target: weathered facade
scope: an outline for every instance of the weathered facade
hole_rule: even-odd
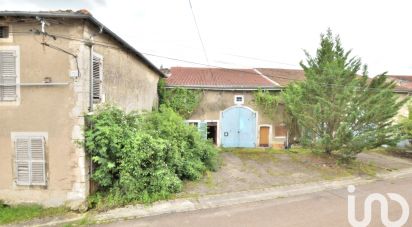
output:
[[[84,148],[81,144],[83,140],[84,117],[104,102],[117,104],[128,111],[135,110],[151,110],[157,106],[157,82],[162,73],[138,52],[101,24],[85,11],[81,12],[13,12],[0,12],[0,179],[0,199],[10,202],[35,202],[50,206],[56,206],[66,203],[72,206],[78,206],[88,196],[90,170]],[[42,22],[48,23],[42,28]]]
[[[210,128],[211,123],[216,123],[216,133],[215,137],[216,144],[226,146],[222,141],[231,134],[225,136],[225,132],[230,133],[237,133],[235,129],[231,132],[232,124],[225,128],[222,127],[226,120],[225,115],[225,111],[229,111],[234,108],[241,108],[250,111],[253,116],[251,121],[256,121],[250,128],[245,128],[250,135],[249,142],[239,137],[239,147],[254,147],[265,146],[284,147],[287,138],[287,134],[283,115],[282,106],[278,107],[278,112],[273,116],[263,113],[253,100],[254,98],[253,91],[241,91],[243,90],[226,91],[204,90],[202,99],[199,106],[193,114],[188,120],[188,122],[204,122],[209,125]],[[237,104],[235,101],[235,97],[242,97],[243,101],[243,104]],[[232,118],[237,116],[230,116],[227,118]],[[235,125],[234,127],[239,127]]]
[[[276,147],[281,148],[287,145],[287,139],[288,135],[283,114],[283,108],[281,105],[273,116],[266,114],[258,107],[254,101],[254,94],[258,89],[262,89],[277,92],[281,89],[280,85],[261,74],[259,71],[247,69],[222,69],[192,68],[176,67],[171,69],[171,73],[166,82],[168,88],[181,87],[192,89],[201,89],[203,93],[199,106],[194,112],[187,122],[200,126],[205,125],[207,129],[207,136],[215,142],[218,146],[227,147]]]

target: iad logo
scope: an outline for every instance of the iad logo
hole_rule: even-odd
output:
[[[404,225],[407,221],[409,216],[409,206],[407,202],[401,195],[394,193],[387,193],[387,196],[392,200],[398,202],[402,210],[402,215],[398,220],[394,221],[390,221],[388,217],[388,202],[387,198],[383,195],[378,193],[374,193],[369,195],[366,199],[364,203],[364,217],[362,221],[358,221],[355,216],[355,195],[348,195],[348,220],[350,224],[354,227],[365,227],[369,225],[371,221],[372,215],[371,210],[373,202],[377,201],[380,205],[380,214],[382,223],[387,227],[400,227]],[[355,186],[351,185],[347,189],[349,193],[355,193]]]

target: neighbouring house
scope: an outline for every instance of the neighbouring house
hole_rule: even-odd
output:
[[[75,12],[71,11],[30,12],[0,11],[0,173],[0,199],[9,202],[33,202],[51,206],[67,204],[73,207],[80,206],[89,193],[90,162],[81,143],[84,139],[85,115],[90,114],[100,105],[105,102],[115,104],[126,110],[150,111],[158,105],[157,83],[160,77],[165,76],[156,67],[134,48],[98,21],[85,10]]]
[[[305,79],[303,70],[295,69],[260,68],[252,69],[199,68],[194,67],[172,67],[168,73],[168,77],[166,80],[166,88],[171,89],[178,87],[189,89],[198,89],[203,91],[203,97],[198,107],[194,112],[186,121],[190,124],[200,127],[206,127],[207,138],[212,139],[216,145],[224,147],[283,147],[289,143],[289,134],[286,125],[282,104],[279,105],[277,112],[274,116],[269,116],[261,111],[255,102],[253,93],[259,89],[271,91],[275,92],[279,92],[290,83],[296,81],[301,81]],[[412,89],[412,77],[407,77],[401,76],[402,81],[408,82],[400,82],[394,91],[399,94],[401,98],[408,96]],[[408,112],[407,104],[399,112],[399,116],[407,116]]]
[[[389,75],[388,78],[396,82],[397,86],[394,91],[399,94],[401,98],[412,95],[412,76],[402,75]],[[397,121],[404,117],[408,117],[409,111],[408,105],[410,105],[410,103],[408,103],[401,108],[397,117]]]

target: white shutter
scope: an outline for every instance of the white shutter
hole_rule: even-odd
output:
[[[103,67],[102,58],[96,55],[93,55],[93,65],[92,63],[93,71],[93,76],[92,74],[93,82],[93,100],[96,104],[97,103],[101,102],[102,98],[102,93],[101,88],[102,90],[102,79]]]
[[[16,151],[16,167],[17,185],[46,185],[45,160],[45,155],[44,148],[45,146],[43,137],[20,137],[16,139],[15,145]]]
[[[0,51],[0,101],[14,101],[17,99],[16,88],[16,76],[17,78],[16,71],[16,51],[10,50],[6,50],[8,51]]]
[[[30,185],[30,163],[29,142],[29,138],[17,138],[15,142],[16,158],[16,170],[17,184],[20,185]]]
[[[45,185],[45,167],[44,146],[44,141],[43,137],[32,137],[30,141],[31,163],[31,184],[34,185]]]

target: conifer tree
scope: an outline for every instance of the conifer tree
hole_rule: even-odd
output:
[[[399,140],[399,133],[393,119],[406,100],[401,100],[393,91],[395,84],[387,80],[385,73],[372,78],[368,78],[366,65],[362,65],[361,60],[356,57],[350,57],[351,51],[344,51],[339,36],[334,37],[329,28],[326,34],[321,35],[320,47],[317,49],[316,56],[312,56],[306,51],[306,62],[299,63],[304,71],[306,80],[291,84],[283,91],[282,96],[285,106],[297,121],[302,131],[302,140],[330,154],[335,151],[347,158],[352,158],[365,149],[372,148],[385,144],[393,144]]]

